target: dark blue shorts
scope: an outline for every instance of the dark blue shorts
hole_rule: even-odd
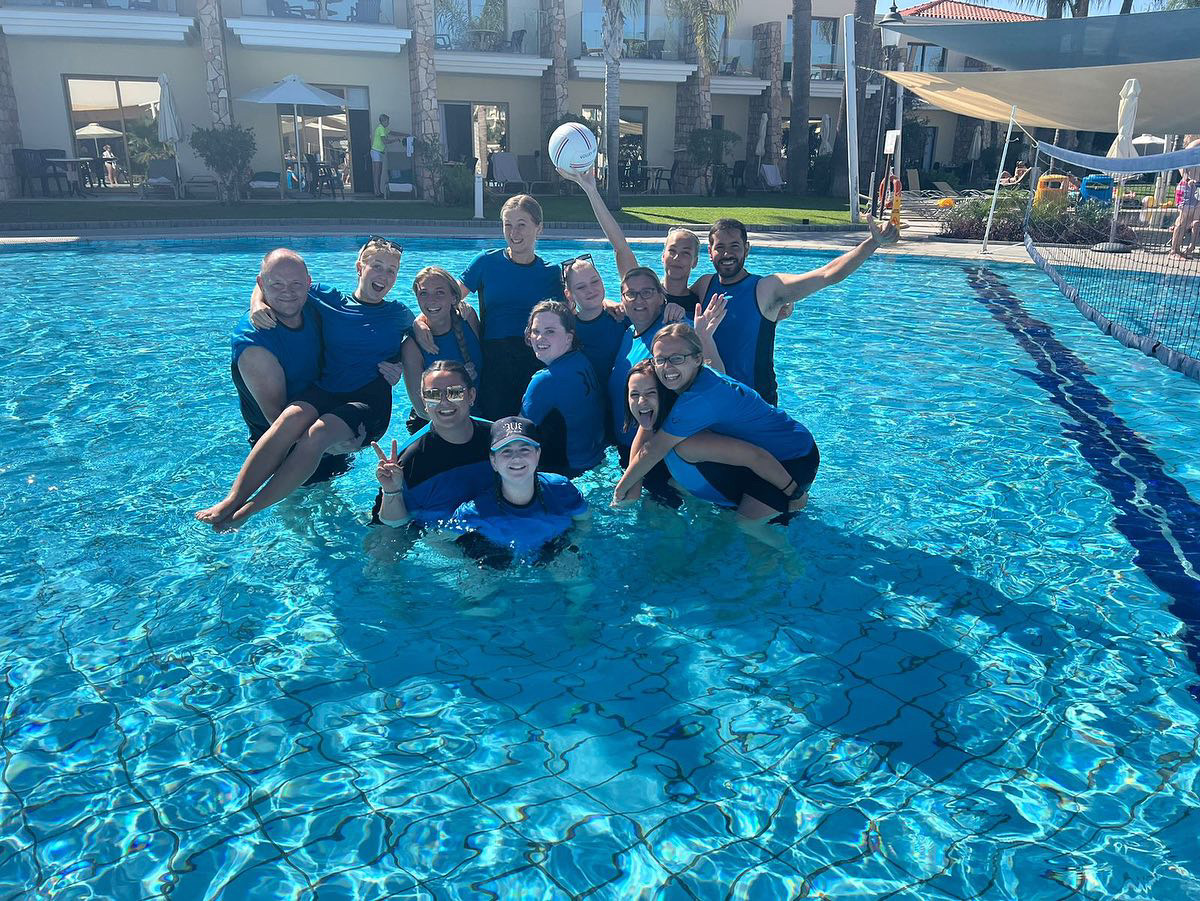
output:
[[[339,393],[330,392],[315,386],[311,386],[294,399],[292,403],[303,402],[315,407],[319,415],[333,414],[342,420],[356,434],[360,426],[365,430],[366,436],[362,446],[381,439],[387,431],[392,409],[392,386],[380,376],[353,392]]]

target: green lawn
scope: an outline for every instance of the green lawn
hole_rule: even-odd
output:
[[[472,218],[471,208],[439,206],[425,203],[377,201],[252,201],[226,207],[211,201],[107,200],[99,197],[90,199],[37,202],[15,201],[0,203],[0,224],[33,222],[50,224],[109,221],[259,219],[286,221],[301,219],[330,219],[463,220]],[[753,194],[742,197],[629,197],[617,218],[621,221],[659,224],[704,223],[729,215],[750,224],[767,226],[808,223],[816,225],[841,224],[850,221],[845,200],[821,197],[794,198],[778,194]],[[594,219],[585,197],[555,195],[540,197],[547,222],[594,224]],[[485,209],[487,219],[496,220],[499,214],[499,202],[488,202]]]

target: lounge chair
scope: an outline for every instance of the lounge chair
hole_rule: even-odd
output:
[[[183,189],[183,197],[188,198],[199,195],[209,195],[214,198],[219,196],[218,181],[213,175],[197,175],[191,177],[184,182]]]
[[[966,189],[960,192],[953,188],[949,183],[942,181],[934,181],[934,186],[942,196],[957,199],[963,199],[975,197],[989,197],[991,193],[972,189]]]
[[[389,168],[385,195],[390,198],[393,194],[398,195],[408,195],[415,196],[414,172],[410,169]]]
[[[760,168],[763,184],[769,190],[782,191],[786,184],[781,176],[777,165],[763,163]]]
[[[175,159],[155,159],[149,161],[147,175],[141,186],[141,196],[144,198],[155,192],[165,193],[169,192],[174,199],[179,199],[180,189]]]
[[[276,171],[255,171],[246,186],[250,196],[253,197],[257,194],[269,192],[272,196],[278,198],[280,194],[280,172]]]
[[[521,173],[517,158],[512,152],[499,151],[492,154],[491,159],[492,178],[494,182],[506,190],[513,184],[517,184],[522,192],[528,190],[528,182]]]

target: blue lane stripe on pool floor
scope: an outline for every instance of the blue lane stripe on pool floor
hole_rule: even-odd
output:
[[[1071,417],[1062,424],[1066,436],[1076,442],[1088,464],[1094,469],[1096,482],[1109,492],[1117,512],[1114,524],[1135,550],[1134,562],[1157,587],[1171,597],[1170,611],[1185,624],[1184,646],[1195,668],[1200,671],[1200,550],[1200,507],[1183,485],[1165,472],[1162,459],[1116,412],[1110,399],[1087,378],[1092,372],[1076,354],[1057,339],[1050,324],[1033,316],[997,273],[983,266],[966,266],[964,272],[978,299],[1027,352],[1036,365],[1036,371],[1017,370],[1049,393],[1051,400]],[[1193,696],[1200,701],[1200,684],[1189,688]]]

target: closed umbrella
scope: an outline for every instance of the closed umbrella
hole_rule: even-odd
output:
[[[974,129],[972,140],[968,153],[968,159],[971,163],[969,176],[969,180],[973,179],[973,171],[975,162],[980,158],[982,151],[982,125],[977,125]]]
[[[302,148],[300,137],[298,109],[299,105],[311,105],[341,108],[345,105],[344,99],[308,84],[294,74],[289,75],[269,86],[254,90],[237,99],[246,102],[272,105],[283,104],[292,105],[298,173]],[[280,195],[284,198],[284,177],[280,179]]]
[[[818,154],[833,154],[834,138],[832,121],[832,117],[828,114],[823,114],[821,118],[821,137]]]
[[[768,126],[768,112],[761,113],[759,133],[755,153],[761,163],[765,153],[765,149]]]
[[[182,192],[182,183],[178,160],[178,145],[183,137],[182,125],[174,103],[168,80],[166,74],[161,74],[158,79],[160,92],[158,116],[157,121],[159,141],[170,146],[174,155],[177,178],[177,189]]]
[[[1106,154],[1107,158],[1132,158],[1138,155],[1137,150],[1133,142],[1134,138],[1138,103],[1141,90],[1139,80],[1130,77],[1125,83],[1120,93],[1120,102],[1118,112],[1118,129],[1116,138]],[[1123,179],[1118,178],[1113,199],[1113,213],[1108,248],[1103,245],[1096,245],[1095,249],[1116,249],[1115,241],[1117,224],[1123,192]]]

